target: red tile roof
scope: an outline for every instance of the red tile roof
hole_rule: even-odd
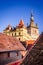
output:
[[[30,52],[32,49],[35,45],[36,44],[37,44],[42,41],[43,41],[43,31],[42,34],[40,34],[38,38],[35,40],[33,44],[29,44],[27,48]]]
[[[16,27],[20,28],[24,26],[24,22],[21,18],[19,25]]]
[[[19,25],[24,25],[24,22],[21,18]]]
[[[26,44],[30,45],[28,44],[34,44],[35,40],[30,40],[26,41]]]
[[[28,52],[33,45],[35,41],[36,40],[28,40],[27,42],[26,40],[26,44],[29,45],[27,47]]]
[[[0,51],[4,51],[15,50],[26,50],[24,46],[19,42],[20,41],[15,38],[16,37],[9,36],[5,35],[7,34],[0,33]]]

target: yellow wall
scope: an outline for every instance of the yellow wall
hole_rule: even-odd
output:
[[[27,33],[27,29],[25,28],[17,28],[16,30],[12,31],[6,31],[8,30],[4,31],[5,34],[16,37],[18,40],[20,37],[20,41],[24,41],[32,39],[30,35]],[[15,34],[16,32],[16,36]]]

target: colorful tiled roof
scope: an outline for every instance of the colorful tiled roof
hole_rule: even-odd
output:
[[[21,18],[19,25],[16,27],[20,28],[24,26],[24,22]]]
[[[30,40],[26,41],[26,44],[30,45],[28,44],[34,44],[35,40]]]
[[[26,50],[24,46],[20,43],[20,41],[16,39],[17,38],[10,36],[5,35],[7,34],[0,33],[0,52],[3,51],[16,50]]]
[[[30,49],[33,45],[35,41],[36,40],[30,40],[26,41],[26,44],[28,45],[26,49],[29,51]]]

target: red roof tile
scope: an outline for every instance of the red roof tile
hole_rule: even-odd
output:
[[[24,26],[24,21],[22,20],[20,20],[20,22],[18,26],[16,27],[22,28],[20,27]]]
[[[27,42],[26,40],[26,44],[29,46],[27,46],[27,50],[31,50],[30,49],[33,45],[35,41],[36,40],[28,40]]]
[[[35,40],[29,40],[25,42],[27,43],[25,44],[34,44]]]
[[[20,41],[15,38],[16,37],[8,36],[5,34],[0,33],[0,51],[4,51],[15,50],[26,50],[24,46],[19,42]]]
[[[24,25],[23,19],[22,21],[21,19],[19,25]]]

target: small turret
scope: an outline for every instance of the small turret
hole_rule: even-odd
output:
[[[21,18],[19,25],[16,27],[20,28],[25,26],[24,23],[24,22]]]
[[[36,24],[36,28],[38,28],[37,22]]]
[[[24,25],[24,22],[21,18],[19,25]]]

